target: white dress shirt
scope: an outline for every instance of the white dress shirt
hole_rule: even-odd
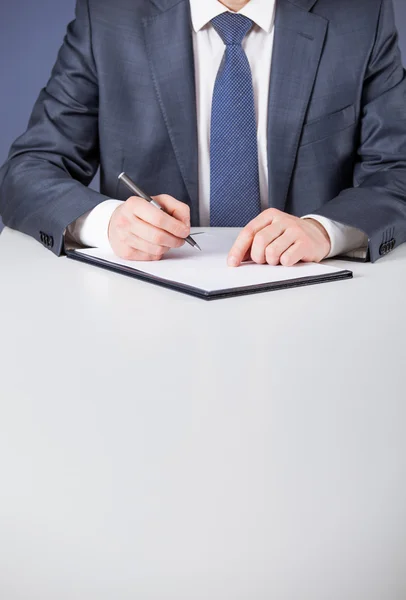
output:
[[[198,137],[199,201],[200,226],[210,226],[210,133],[212,97],[216,78],[225,50],[225,45],[210,21],[218,15],[229,10],[217,0],[189,0],[191,7],[192,33],[193,40],[196,90]],[[269,208],[268,183],[267,128],[268,114],[268,101],[274,33],[275,0],[251,0],[239,12],[252,20],[254,24],[242,43],[250,65],[252,74],[257,122],[260,191],[262,211]],[[110,219],[112,214],[121,201],[109,199],[84,215],[68,227],[68,234],[77,242],[86,246],[110,249],[107,232]],[[330,257],[356,250],[361,257],[368,244],[368,237],[359,230],[316,215],[305,215],[320,222],[328,233],[331,243]]]

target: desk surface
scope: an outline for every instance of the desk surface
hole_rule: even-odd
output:
[[[406,596],[406,355],[405,344],[406,246],[376,264],[331,262],[354,270],[353,280],[223,300],[209,303],[53,255],[32,240],[7,228],[0,237],[0,386],[0,566],[0,596],[8,600],[270,600],[403,600]]]

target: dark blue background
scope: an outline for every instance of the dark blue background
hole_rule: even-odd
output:
[[[75,0],[0,0],[0,113],[1,125],[0,148],[0,164],[4,163],[12,141],[25,130],[32,107],[39,92],[47,81],[59,47],[62,41],[67,23],[73,18]],[[406,62],[406,0],[394,0],[402,51]]]

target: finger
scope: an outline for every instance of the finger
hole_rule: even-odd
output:
[[[255,236],[260,230],[271,224],[274,218],[280,212],[273,209],[264,211],[249,223],[244,228],[240,233],[234,243],[228,255],[228,266],[239,266],[250,249]]]
[[[293,266],[300,262],[304,257],[305,252],[303,243],[298,239],[294,244],[287,249],[280,257],[280,263],[284,266]]]
[[[266,249],[270,244],[284,233],[285,229],[281,222],[275,222],[261,230],[256,234],[252,243],[251,252],[251,257],[253,261],[259,264],[263,264],[266,263],[266,257],[265,253]]]
[[[183,202],[179,201],[173,197],[169,195],[165,194],[160,195],[152,197],[165,209],[168,214],[172,216],[176,219],[181,221],[189,227],[190,227],[190,207]]]
[[[134,235],[145,240],[146,241],[158,246],[165,246],[169,248],[176,248],[185,244],[184,239],[177,237],[142,220],[139,217],[133,216],[130,226],[130,232]]]
[[[287,230],[279,237],[269,245],[267,247],[265,252],[266,256],[266,262],[271,265],[277,265],[280,263],[280,259],[281,255],[297,241],[297,237],[296,232],[291,230]]]
[[[136,197],[132,197],[126,202],[129,204],[129,208],[132,214],[138,217],[145,222],[153,225],[158,228],[166,231],[179,238],[186,238],[190,232],[190,227],[186,226],[183,222],[178,220],[172,216],[157,208],[143,199]]]
[[[245,254],[242,260],[242,262],[251,261],[251,249],[249,248]]]
[[[127,239],[125,240],[128,246],[129,246],[135,250],[138,250],[150,255],[162,258],[163,256],[170,248],[165,246],[151,243],[129,232]]]

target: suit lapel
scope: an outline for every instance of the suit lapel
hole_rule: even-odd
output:
[[[143,21],[145,40],[152,75],[158,99],[181,173],[191,201],[191,217],[194,224],[198,224],[198,157],[196,100],[193,49],[189,2],[176,0],[153,0],[161,12]]]
[[[268,137],[269,205],[284,211],[297,154],[300,137],[320,60],[329,21],[317,15],[307,12],[315,3],[315,0],[277,0],[275,31],[268,110]]]

